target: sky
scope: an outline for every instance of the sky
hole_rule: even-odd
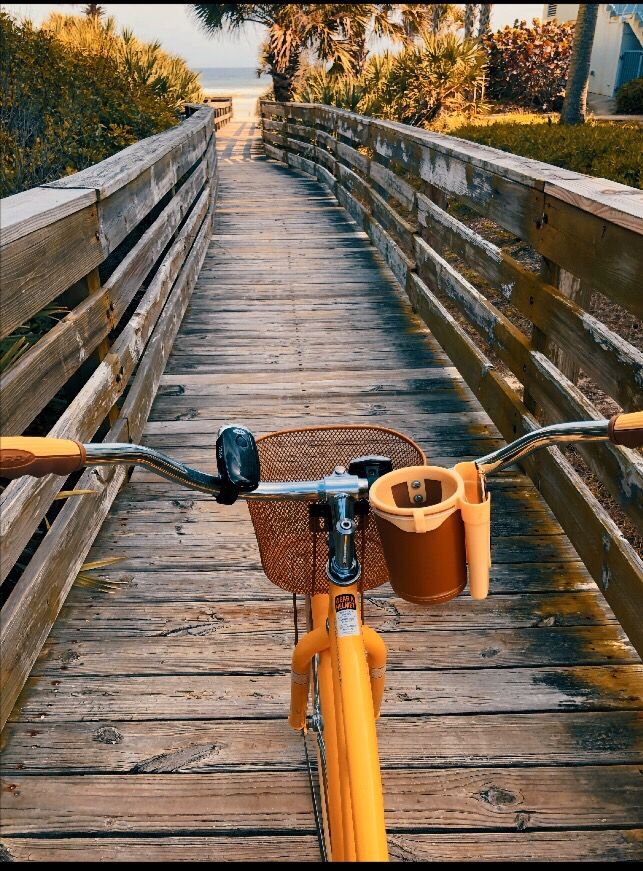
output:
[[[189,13],[189,4],[103,4],[107,14],[114,17],[119,25],[130,28],[138,38],[144,41],[160,40],[165,51],[182,56],[192,68],[213,67],[255,67],[264,31],[259,25],[247,25],[241,34],[233,36],[227,34],[209,38],[201,32]],[[84,4],[53,4],[37,3],[25,4],[3,3],[2,8],[21,17],[28,17],[38,25],[53,11],[75,14],[81,13]],[[494,4],[492,12],[492,27],[496,29],[512,23],[516,18],[529,20],[542,15],[543,4]]]

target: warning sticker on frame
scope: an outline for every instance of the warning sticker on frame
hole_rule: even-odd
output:
[[[340,594],[335,597],[336,621],[336,632],[338,637],[351,636],[355,636],[360,634],[359,621],[358,621],[356,600],[354,594]]]

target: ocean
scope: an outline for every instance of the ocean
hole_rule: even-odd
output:
[[[272,82],[269,76],[263,75],[258,79],[255,68],[194,68],[200,75],[200,81],[202,88],[213,95],[228,96],[260,96],[272,87]]]
[[[256,110],[257,100],[273,87],[271,77],[264,75],[257,77],[256,68],[194,68],[200,75],[201,86],[209,97],[233,97],[233,109],[235,118],[253,116]]]

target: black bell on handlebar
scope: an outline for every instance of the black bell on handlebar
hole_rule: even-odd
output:
[[[227,425],[219,429],[216,444],[216,453],[218,472],[222,482],[221,492],[216,498],[219,503],[226,504],[233,504],[240,494],[255,490],[260,480],[260,467],[258,451],[254,437],[247,428],[234,425]]]

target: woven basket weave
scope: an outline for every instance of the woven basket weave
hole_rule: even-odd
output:
[[[394,469],[406,466],[425,464],[426,460],[420,448],[405,436],[387,428],[367,425],[343,425],[278,431],[259,438],[257,443],[260,459],[262,480],[280,482],[319,479],[331,474],[337,465],[348,467],[352,460],[362,455],[380,455],[390,457]],[[291,501],[249,500],[248,504],[258,543],[263,567],[268,578],[279,587],[294,593],[309,595],[328,591],[325,567],[328,558],[324,518],[311,518],[310,503]],[[388,581],[388,573],[376,525],[365,500],[357,514],[356,551],[362,567],[361,585],[364,590],[374,588]]]

